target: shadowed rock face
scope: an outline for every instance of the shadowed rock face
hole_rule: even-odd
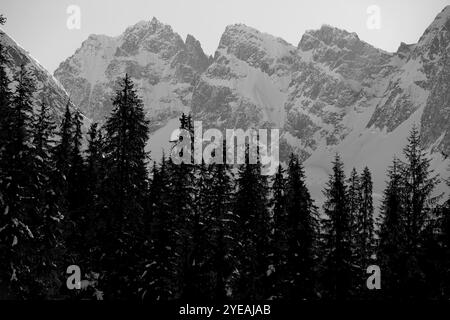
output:
[[[436,142],[434,148],[447,154],[450,154],[450,5],[438,15],[435,21],[426,31],[420,40],[419,43],[424,62],[424,69],[428,71],[427,78],[429,79],[428,83],[429,94],[421,119],[421,130],[423,137],[423,142],[427,145],[431,145]]]
[[[443,64],[442,68],[435,77],[435,80],[433,84],[422,115],[421,122],[421,131],[423,135],[423,141],[426,145],[430,145],[436,142],[435,150],[443,151],[444,153],[449,154],[450,152],[450,61],[448,55],[442,63]]]
[[[185,41],[168,26],[155,19],[149,22],[141,22],[129,28],[120,37],[90,36],[75,54],[60,65],[55,74],[77,103],[90,117],[101,121],[109,113],[115,80],[126,72],[134,78],[155,129],[182,112],[190,110],[196,120],[202,120],[204,127],[230,128],[271,127],[281,129],[282,155],[296,150],[305,160],[321,145],[332,147],[338,145],[354,131],[378,129],[393,132],[419,111],[424,145],[448,152],[450,147],[449,118],[449,54],[450,7],[446,7],[424,33],[417,44],[401,44],[396,53],[387,53],[364,42],[355,34],[326,25],[317,30],[306,31],[296,47],[283,40],[241,24],[226,27],[213,58],[205,55],[199,42],[189,34]]]

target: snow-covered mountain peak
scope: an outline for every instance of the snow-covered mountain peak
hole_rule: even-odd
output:
[[[127,73],[132,77],[142,94],[149,118],[154,119],[153,123],[156,127],[160,125],[158,121],[167,121],[167,117],[174,113],[178,113],[187,107],[193,87],[202,72],[207,68],[210,63],[209,59],[204,53],[198,41],[193,36],[188,36],[185,41],[169,26],[154,18],[150,21],[142,21],[128,28],[120,35],[116,37],[93,35],[83,42],[81,47],[73,55],[63,62],[55,72],[55,76],[60,80],[71,95],[74,101],[88,116],[97,121],[103,121],[111,108],[111,98],[115,91],[116,79]]]
[[[320,41],[329,46],[336,45],[340,47],[348,43],[359,41],[359,36],[355,33],[351,33],[345,30],[337,28],[327,24],[323,24],[320,29],[314,30],[307,30],[299,43],[299,47],[305,50],[309,50],[305,48],[307,40],[312,41],[312,39],[317,40],[312,44],[318,45]]]
[[[155,33],[156,32],[160,30],[166,29],[172,31],[173,33],[173,31],[170,25],[167,25],[158,20],[155,16],[150,20],[142,20],[135,24],[129,27],[125,30],[124,34],[129,34],[143,31],[147,31]]]
[[[285,48],[294,47],[293,46],[281,38],[265,33],[261,32],[254,28],[248,26],[244,24],[234,24],[226,27],[226,28],[220,40],[219,49],[224,48],[231,50],[238,48],[241,44],[245,43],[250,44],[257,46],[261,46],[268,53],[273,55],[277,55],[280,53],[279,49]]]
[[[148,51],[156,54],[160,54],[164,59],[168,59],[172,57],[184,46],[184,42],[180,36],[173,31],[171,27],[160,22],[155,17],[150,21],[142,21],[131,27],[127,28],[120,38],[121,42],[118,51],[116,55],[120,56],[135,55],[140,51]]]
[[[355,32],[350,32],[325,24],[319,29],[306,31],[302,37],[298,45],[298,48],[303,51],[316,50],[334,50],[335,52],[350,51],[358,55],[370,55],[389,54],[361,40]]]
[[[226,26],[224,33],[225,34],[243,34],[247,33],[257,35],[261,34],[262,33],[258,30],[252,27],[246,25],[242,23],[234,23],[236,24],[231,24]]]
[[[263,33],[251,27],[241,24],[228,25],[221,37],[219,45],[215,55],[215,60],[219,59],[220,55],[231,55],[238,59],[247,63],[251,66],[257,68],[270,75],[277,69],[277,65],[280,61],[289,57],[295,52],[295,47],[284,40],[266,33]]]

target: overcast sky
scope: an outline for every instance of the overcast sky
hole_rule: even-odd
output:
[[[0,12],[6,15],[8,19],[5,31],[34,56],[44,66],[52,73],[61,62],[72,54],[90,34],[104,34],[114,36],[121,34],[127,27],[143,20],[150,20],[154,16],[162,22],[168,24],[184,38],[188,34],[194,35],[201,43],[204,50],[210,54],[214,53],[225,27],[230,24],[241,23],[280,37],[296,46],[305,30],[318,28],[323,24],[328,24],[357,33],[361,39],[375,46],[391,52],[396,50],[401,42],[412,43],[416,42],[433,19],[445,6],[450,4],[450,0],[217,0],[34,0],[1,0]],[[71,5],[77,5],[80,9],[80,29],[71,29],[67,27],[68,14],[66,9]],[[379,29],[368,28],[367,22],[371,14],[367,13],[368,8],[375,5],[380,9],[381,24]]]

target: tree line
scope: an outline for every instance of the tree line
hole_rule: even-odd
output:
[[[261,174],[261,164],[228,165],[225,158],[223,164],[174,164],[170,156],[164,156],[152,165],[145,147],[150,133],[143,106],[132,81],[127,75],[119,81],[110,116],[103,125],[92,123],[85,138],[83,131],[83,115],[69,101],[59,124],[52,115],[52,101],[35,100],[36,85],[31,73],[23,65],[12,80],[8,75],[6,50],[0,48],[0,299],[131,299],[151,301],[176,299],[210,301],[279,299],[291,301],[327,299],[449,299],[450,292],[450,201],[432,195],[439,180],[430,167],[430,161],[420,143],[420,134],[415,126],[411,131],[402,161],[396,157],[387,173],[387,180],[379,216],[375,220],[371,171],[366,167],[359,174],[355,169],[346,177],[342,160],[337,153],[332,164],[332,171],[323,192],[325,200],[322,210],[316,206],[306,185],[304,168],[297,155],[292,153],[286,167],[280,166],[272,178]],[[82,290],[68,290],[66,268],[71,265],[78,265],[87,284]],[[369,265],[379,265],[381,272],[381,290],[369,290],[366,284]],[[192,131],[192,116],[182,114],[179,128]]]

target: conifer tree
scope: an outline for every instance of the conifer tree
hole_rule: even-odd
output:
[[[105,151],[107,173],[102,185],[102,195],[105,201],[100,223],[104,226],[104,232],[101,236],[101,246],[105,254],[101,257],[102,275],[101,282],[105,295],[111,298],[118,297],[125,298],[135,297],[137,292],[138,267],[141,256],[139,250],[141,246],[144,208],[147,195],[147,171],[146,164],[148,156],[144,149],[149,135],[148,122],[145,118],[142,102],[135,91],[133,83],[127,74],[119,83],[120,87],[116,92],[113,102],[113,110],[105,125],[106,132]]]
[[[352,276],[354,271],[351,244],[351,218],[348,206],[347,194],[343,164],[339,155],[337,153],[333,164],[333,172],[330,176],[325,191],[324,189],[325,202],[323,207],[326,218],[323,221],[324,246],[323,277],[324,292],[327,297],[335,299],[348,299],[352,294]]]
[[[88,184],[86,176],[86,171],[81,148],[83,140],[82,129],[82,116],[80,110],[75,110],[71,116],[71,142],[68,157],[69,162],[67,174],[67,193],[66,197],[67,203],[67,218],[66,242],[68,245],[70,255],[81,268],[86,269],[86,260],[89,259],[89,248],[92,243],[87,234],[89,232],[90,208],[86,206],[87,195],[86,188]]]
[[[243,299],[264,299],[270,291],[267,274],[269,270],[270,218],[267,207],[268,201],[267,195],[268,191],[267,181],[266,177],[261,174],[261,163],[253,164],[249,164],[249,148],[247,145],[246,152],[246,161],[239,169],[237,181],[237,189],[235,199],[235,207],[234,212],[236,216],[240,230],[239,235],[240,254],[236,287],[236,297]]]
[[[8,60],[4,46],[0,42],[0,230],[2,230],[0,233],[0,251],[5,252],[10,250],[10,243],[2,242],[9,236],[5,236],[3,228],[7,225],[10,219],[5,213],[5,209],[9,211],[9,205],[6,198],[6,188],[11,178],[8,174],[9,163],[6,155],[6,151],[11,141],[12,125],[12,120],[10,117],[12,108],[11,103],[11,94],[9,86],[11,81],[7,73],[7,67],[6,67]],[[5,254],[5,258],[0,261],[0,274],[4,276],[0,276],[0,298],[7,298],[9,293],[9,279],[7,278],[9,267],[9,257]],[[0,15],[0,25],[5,23],[3,15]]]
[[[166,157],[163,155],[160,167],[154,165],[153,170],[153,177],[150,186],[150,211],[151,217],[146,220],[148,224],[146,229],[149,236],[147,246],[148,252],[145,256],[143,271],[141,275],[139,294],[141,299],[148,300],[165,300],[174,299],[177,292],[176,274],[177,260],[175,249],[176,245],[176,239],[174,235],[176,231],[175,224],[175,219],[170,208],[171,203],[170,200],[170,180]]]
[[[54,174],[52,177],[52,183],[57,193],[54,197],[58,199],[59,210],[64,214],[65,218],[63,223],[64,227],[63,234],[64,240],[67,248],[66,253],[63,258],[64,263],[68,265],[75,264],[81,264],[76,254],[78,251],[72,245],[70,237],[74,232],[75,228],[72,218],[68,211],[69,199],[68,200],[69,189],[68,180],[71,167],[71,159],[73,148],[73,125],[71,108],[72,106],[69,99],[66,104],[64,115],[57,131],[55,139],[56,141],[52,148],[52,161],[54,168]],[[80,244],[78,240],[76,244]]]
[[[33,128],[33,142],[36,148],[36,152],[42,156],[48,158],[49,161],[52,160],[48,157],[50,157],[51,148],[54,142],[53,140],[55,132],[56,126],[50,113],[50,107],[44,100],[40,106],[38,113],[34,121]]]
[[[192,245],[189,256],[190,264],[184,277],[187,284],[185,289],[184,296],[191,300],[203,301],[210,298],[214,294],[213,287],[213,270],[211,264],[212,260],[213,248],[209,238],[209,233],[212,231],[214,216],[207,211],[207,207],[209,200],[209,192],[211,180],[210,168],[203,162],[196,166],[194,182],[196,186],[194,193],[193,205],[191,217],[192,221]]]
[[[0,161],[5,158],[1,155],[6,151],[7,145],[11,140],[11,127],[12,123],[10,118],[12,109],[11,104],[11,92],[9,88],[11,81],[7,73],[7,67],[6,67],[8,60],[4,46],[0,42]]]
[[[370,263],[374,248],[374,220],[373,215],[374,211],[373,202],[373,186],[371,173],[367,166],[365,167],[360,179],[361,197],[361,203],[360,201],[358,220],[355,237],[358,238],[358,247],[359,253],[357,262],[363,271],[365,270]]]
[[[404,280],[406,273],[406,261],[405,252],[406,254],[405,224],[404,217],[405,213],[405,209],[403,201],[404,197],[404,180],[402,164],[399,159],[394,158],[393,163],[388,170],[388,179],[383,198],[379,223],[379,240],[377,256],[378,263],[383,271],[383,288],[386,292],[386,297],[393,298],[398,298],[402,296]]]
[[[72,144],[70,152],[70,162],[68,174],[68,193],[67,197],[68,201],[68,207],[70,211],[78,211],[85,203],[85,199],[86,195],[85,190],[86,183],[85,175],[84,160],[82,154],[81,148],[83,140],[82,129],[82,116],[80,111],[76,109],[71,120],[72,124],[72,130],[73,134],[72,139]]]
[[[66,196],[67,188],[67,178],[69,173],[71,156],[73,147],[73,124],[71,108],[71,103],[68,99],[66,106],[64,115],[60,127],[58,134],[59,140],[55,147],[54,152],[55,164],[58,169],[62,175],[62,181],[59,182],[60,186]]]
[[[352,218],[352,229],[356,228],[358,221],[358,217],[360,209],[362,197],[361,191],[360,180],[359,176],[355,168],[353,168],[347,181],[347,187],[348,209],[350,214]]]
[[[19,148],[28,148],[32,147],[28,143],[32,137],[31,136],[30,127],[31,129],[33,118],[33,109],[35,86],[34,80],[31,74],[25,66],[21,66],[20,71],[16,80],[17,84],[12,100],[13,109],[12,112],[12,122],[14,130],[14,134],[12,136],[12,145],[13,151],[22,150]]]
[[[447,200],[441,207],[440,231],[441,235],[441,240],[440,238],[442,248],[441,257],[441,276],[440,287],[442,296],[440,298],[448,299],[450,296],[450,199]],[[447,180],[447,184],[450,188],[450,180]]]
[[[176,218],[177,238],[177,243],[176,248],[179,259],[178,264],[178,280],[180,297],[184,299],[195,299],[193,295],[195,290],[195,281],[194,277],[196,265],[194,250],[197,249],[195,243],[199,236],[198,230],[200,221],[200,217],[196,211],[194,183],[195,179],[195,166],[193,166],[194,149],[194,136],[192,119],[190,115],[186,116],[184,112],[180,118],[180,129],[188,131],[189,137],[179,136],[179,143],[185,138],[190,138],[189,145],[190,158],[186,163],[184,157],[180,163],[175,163],[171,157],[169,163],[169,167],[172,185],[171,192],[171,197],[172,201],[171,206],[173,214]],[[197,237],[197,239],[194,239],[194,230]],[[179,155],[183,157],[183,149]]]
[[[390,269],[387,273],[387,279],[391,279],[391,284],[388,284],[389,294],[394,297],[400,297],[404,299],[423,297],[430,293],[429,288],[429,283],[435,281],[435,274],[440,272],[429,262],[434,260],[438,250],[437,239],[433,233],[438,223],[434,208],[439,198],[432,195],[435,186],[439,181],[438,176],[433,174],[430,168],[430,161],[421,145],[419,130],[414,125],[408,138],[408,144],[404,150],[405,162],[394,161],[394,166],[389,172],[390,182],[386,191],[383,208],[384,218],[381,228],[380,235],[379,258],[382,264],[387,265]]]
[[[23,65],[17,77],[16,89],[11,99],[11,113],[8,119],[11,130],[10,135],[10,140],[7,144],[1,158],[9,165],[2,168],[2,189],[1,212],[3,213],[0,238],[3,254],[1,276],[1,285],[9,298],[23,298],[41,295],[41,287],[36,269],[40,267],[39,256],[33,244],[36,234],[41,222],[39,215],[38,197],[41,187],[38,169],[38,161],[32,141],[33,104],[34,100],[33,96],[35,88],[34,81],[28,70]]]
[[[172,236],[175,242],[173,255],[177,258],[175,263],[176,267],[174,271],[175,278],[174,289],[172,293],[174,298],[188,298],[193,289],[194,284],[193,273],[194,262],[192,252],[194,247],[193,242],[194,215],[195,209],[195,195],[193,182],[195,178],[195,170],[192,164],[193,151],[193,134],[189,128],[192,128],[191,119],[182,113],[179,129],[186,130],[190,137],[181,134],[173,147],[171,156],[167,162],[167,169],[170,182],[169,195],[169,209],[170,213],[174,218],[173,223],[174,231]],[[187,143],[189,154],[189,159],[185,160],[187,155],[182,153],[186,150],[182,147],[187,141],[182,142],[184,138],[191,139]]]
[[[358,260],[359,252],[359,242],[360,238],[358,236],[357,231],[359,227],[360,220],[360,209],[362,200],[361,183],[358,173],[355,168],[353,168],[347,180],[347,194],[348,210],[350,215],[351,223],[351,242],[352,258],[356,263],[355,267],[358,269],[356,276],[357,280],[361,271],[361,266],[357,264]],[[355,285],[356,289],[361,289],[362,283],[357,281]]]
[[[348,206],[351,217],[351,228],[352,250],[355,270],[357,269],[354,279],[354,288],[360,292],[358,294],[361,298],[366,292],[365,281],[367,277],[365,272],[374,249],[373,230],[373,216],[372,184],[370,171],[366,167],[360,177],[354,167],[347,181],[347,190]]]
[[[85,171],[86,169],[86,185],[85,190],[86,192],[85,203],[82,210],[85,210],[83,224],[78,227],[83,229],[85,244],[80,248],[84,255],[82,260],[86,268],[94,272],[99,269],[96,263],[96,257],[101,255],[98,238],[97,235],[102,232],[98,225],[101,209],[104,203],[101,190],[102,182],[105,176],[104,142],[102,129],[98,127],[98,123],[92,123],[87,134],[88,136],[87,140],[88,144],[86,152]]]
[[[287,227],[285,231],[287,235],[288,247],[286,269],[284,273],[287,281],[285,299],[311,299],[315,297],[316,291],[315,285],[318,226],[318,219],[316,208],[306,187],[304,170],[297,155],[291,154],[287,172],[286,195]]]
[[[226,164],[226,158],[223,164],[216,163],[209,166],[210,176],[208,186],[205,191],[206,196],[204,202],[204,214],[208,217],[208,221],[206,250],[208,258],[207,267],[211,269],[208,282],[211,285],[209,289],[211,293],[210,299],[214,301],[222,301],[229,298],[229,292],[233,285],[232,273],[237,263],[237,255],[236,244],[238,240],[238,233],[236,217],[233,212],[233,198],[234,194],[233,175],[228,164]],[[224,150],[227,147],[224,141]]]
[[[432,215],[432,208],[436,205],[439,198],[432,195],[436,185],[440,182],[438,176],[434,174],[430,167],[430,160],[421,144],[419,129],[414,125],[408,138],[408,144],[404,150],[404,155],[406,160],[403,165],[404,185],[404,215],[407,259],[407,278],[406,289],[410,297],[416,297],[424,294],[426,283],[426,276],[421,266],[424,258],[423,241],[424,230],[427,226],[434,223]]]
[[[40,187],[37,206],[38,210],[39,220],[34,237],[34,244],[38,249],[36,253],[40,258],[40,266],[37,270],[40,281],[43,286],[41,290],[43,295],[55,295],[58,288],[59,278],[59,272],[63,262],[63,256],[65,253],[65,246],[63,236],[63,222],[65,213],[62,204],[62,195],[55,182],[60,179],[60,174],[54,165],[52,151],[54,147],[54,133],[56,126],[50,113],[50,106],[43,101],[32,125],[32,133],[37,169],[38,179]]]
[[[272,263],[274,270],[271,283],[273,283],[271,296],[282,299],[285,292],[285,288],[289,285],[285,272],[287,266],[288,244],[288,239],[286,231],[288,228],[288,220],[286,206],[286,179],[284,176],[284,170],[281,164],[279,164],[278,169],[273,179],[272,186],[272,197],[270,203],[273,214],[273,241],[271,246],[272,250]]]
[[[403,166],[403,173],[405,177],[405,216],[407,243],[409,252],[414,255],[420,244],[420,232],[427,221],[430,207],[436,203],[437,198],[432,197],[432,192],[439,181],[438,177],[434,175],[430,167],[430,159],[426,156],[426,152],[421,146],[419,129],[414,125],[408,138],[408,144],[404,150],[406,161]]]
[[[11,177],[8,174],[10,166],[6,152],[8,146],[11,142],[12,128],[11,109],[12,111],[11,100],[11,94],[9,86],[11,81],[7,73],[7,67],[6,67],[8,60],[4,46],[0,42],[0,231],[0,239],[4,240],[3,229],[2,229],[10,220],[8,216],[4,214],[7,207],[8,206],[6,198],[6,189]],[[0,274],[5,275],[0,277],[0,298],[6,298],[9,291],[9,281],[7,277],[10,267],[7,255],[5,258],[0,260]],[[0,251],[9,250],[10,243],[6,244],[5,242],[0,241]]]
[[[445,240],[445,232],[442,228],[442,222],[445,216],[446,204],[437,204],[430,209],[428,221],[424,227],[421,238],[422,238],[421,251],[422,251],[421,264],[420,263],[425,280],[420,293],[422,297],[425,297],[430,300],[440,299],[444,299],[447,290],[446,285],[446,281],[448,269],[447,257],[448,251],[446,251]]]
[[[104,141],[102,132],[101,128],[98,127],[98,123],[92,123],[87,134],[88,136],[88,146],[86,152],[86,176],[89,178],[87,182],[87,204],[94,207],[98,204],[99,200],[100,192],[99,190],[104,173],[103,171],[104,159],[103,155]]]

